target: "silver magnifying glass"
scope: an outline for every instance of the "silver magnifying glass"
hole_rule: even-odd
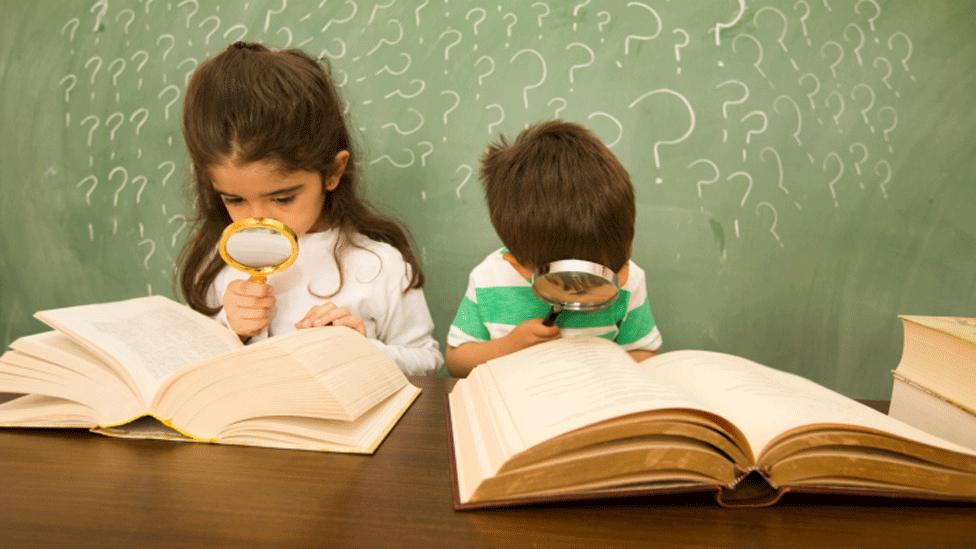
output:
[[[536,271],[532,279],[532,289],[540,299],[551,305],[550,312],[542,323],[547,326],[553,325],[556,319],[563,310],[590,312],[603,309],[612,304],[618,295],[619,287],[617,274],[607,267],[590,261],[571,259],[550,262]]]

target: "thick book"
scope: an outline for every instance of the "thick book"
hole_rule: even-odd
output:
[[[105,435],[351,453],[373,453],[421,391],[409,382],[394,362],[366,338],[346,327],[324,327],[299,330],[245,346],[232,331],[215,321],[163,296],[150,297],[43,311],[34,315],[54,330],[19,338],[0,359],[0,414],[0,427],[31,427],[86,428]]]
[[[811,381],[731,355],[702,351],[673,351],[636,363],[614,343],[596,337],[577,337],[547,342],[480,365],[465,379],[459,380],[447,398],[455,509],[461,510],[545,502],[679,492],[713,491],[721,506],[771,506],[786,492],[822,492],[933,499],[976,501],[976,452],[918,430]]]
[[[904,338],[902,357],[893,373],[894,381],[889,415],[928,432],[976,450],[976,318],[919,316],[902,315]]]

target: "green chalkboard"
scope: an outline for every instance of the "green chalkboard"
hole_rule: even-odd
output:
[[[479,155],[488,142],[541,119],[560,117],[588,125],[612,148],[632,174],[639,203],[635,259],[648,273],[650,299],[668,348],[704,348],[736,353],[816,380],[854,397],[887,398],[900,350],[899,313],[976,315],[976,114],[972,107],[976,80],[976,3],[971,1],[789,0],[784,2],[729,0],[682,2],[593,0],[496,2],[425,0],[222,1],[180,0],[5,2],[0,6],[0,105],[3,121],[0,137],[0,259],[0,339],[3,343],[41,328],[30,316],[37,309],[156,293],[174,295],[171,276],[174,259],[187,233],[187,161],[178,124],[185,82],[198,63],[238,39],[262,41],[275,48],[296,47],[327,57],[347,102],[371,199],[411,228],[428,274],[427,296],[442,342],[471,268],[499,244],[488,221],[476,175]]]

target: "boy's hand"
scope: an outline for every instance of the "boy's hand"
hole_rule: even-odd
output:
[[[268,284],[251,282],[246,280],[236,280],[229,283],[223,297],[222,305],[226,314],[229,325],[233,331],[243,338],[248,338],[257,334],[267,326],[270,320],[271,311],[275,304],[272,287]]]
[[[560,329],[557,325],[549,326],[544,326],[542,318],[534,318],[523,322],[514,328],[505,338],[511,350],[509,352],[517,351],[531,346],[558,338],[560,334]]]
[[[312,307],[307,313],[304,318],[295,324],[295,328],[298,329],[329,325],[350,327],[366,337],[366,332],[363,319],[354,315],[346,308],[340,308],[331,302]]]

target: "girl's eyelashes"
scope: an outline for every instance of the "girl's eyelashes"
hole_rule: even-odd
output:
[[[270,200],[276,204],[282,205],[286,205],[294,201],[296,195],[274,197]],[[244,203],[244,199],[240,197],[220,196],[225,205],[239,205]]]

